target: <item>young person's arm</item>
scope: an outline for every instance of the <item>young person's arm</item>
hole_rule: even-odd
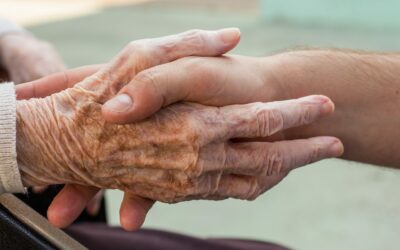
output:
[[[303,51],[293,52],[275,57],[276,61],[275,72],[281,88],[286,90],[281,98],[294,98],[305,95],[314,94],[323,94],[329,96],[334,101],[336,108],[334,115],[308,126],[299,129],[295,129],[287,133],[288,138],[299,138],[320,135],[331,135],[339,137],[345,144],[345,152],[342,158],[357,161],[400,168],[400,155],[397,151],[400,147],[400,54],[361,53],[350,51]]]

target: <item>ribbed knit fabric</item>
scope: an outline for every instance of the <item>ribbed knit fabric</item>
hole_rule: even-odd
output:
[[[4,83],[0,85],[0,194],[6,192],[10,193],[25,192],[24,186],[23,186],[17,162],[16,143],[16,98],[14,84],[12,83]]]

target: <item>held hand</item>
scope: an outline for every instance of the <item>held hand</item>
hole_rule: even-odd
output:
[[[133,42],[110,64],[102,68],[96,76],[91,78],[97,80],[103,76],[112,76],[116,79],[128,78],[147,66],[172,60],[181,56],[198,55],[216,55],[227,51],[235,46],[239,40],[239,32],[234,29],[230,29],[217,32],[192,31],[174,36],[165,37],[165,38]],[[66,185],[53,202],[48,211],[49,220],[54,224],[60,227],[64,227],[71,223],[80,213],[86,205],[99,190],[95,188],[76,185]],[[37,97],[43,97],[73,85],[82,78],[91,74],[84,70],[75,74],[71,71],[66,74],[61,74],[55,75],[45,78],[33,83],[29,83],[17,88],[18,96],[22,98]],[[130,230],[137,229],[143,222],[146,214],[153,202],[149,200],[141,198],[131,194],[125,194],[121,207],[121,223],[124,228]],[[49,86],[46,82],[58,82],[63,83]],[[122,62],[126,62],[121,67],[117,66]],[[135,52],[135,57],[131,56],[132,52]],[[119,77],[115,77],[117,73],[119,71]],[[71,200],[75,206],[71,207]]]
[[[99,195],[104,192],[95,187],[84,186],[71,184],[67,184],[60,193],[59,192],[48,209],[48,218],[51,223],[59,227],[65,227],[74,221],[85,208],[91,214],[95,213],[98,208],[100,202]],[[22,84],[16,86],[16,90],[18,99],[42,98],[71,87],[85,78],[98,71],[104,65],[96,65],[92,66],[87,66],[66,71],[43,78],[35,81]],[[128,228],[138,228],[143,222],[147,212],[151,207],[154,201],[130,195],[128,200],[125,196],[123,205],[121,207],[121,220],[127,221],[123,224],[131,226]]]
[[[313,96],[287,101],[228,106],[219,108],[187,103],[177,104],[161,110],[150,118],[136,124],[120,125],[106,123],[101,117],[101,105],[95,101],[107,96],[108,89],[85,81],[75,87],[44,99],[18,103],[20,110],[17,121],[21,125],[18,130],[18,157],[24,184],[28,186],[45,184],[68,183],[106,188],[119,189],[139,196],[170,203],[195,199],[223,199],[231,197],[242,199],[253,199],[277,183],[293,169],[324,158],[339,156],[343,150],[339,140],[331,137],[318,137],[305,140],[281,141],[272,143],[262,142],[230,143],[231,139],[267,137],[292,127],[305,125],[331,113],[334,105],[328,98],[321,96]],[[33,107],[39,107],[37,113],[31,112]],[[34,136],[29,131],[38,131]],[[31,163],[35,167],[26,167]]]
[[[161,108],[180,101],[186,101],[200,103],[205,105],[220,106],[258,102],[265,102],[286,99],[280,98],[287,90],[280,87],[274,75],[273,67],[274,61],[261,58],[227,55],[220,57],[189,57],[180,59],[173,62],[153,67],[143,71],[136,75],[131,82],[122,88],[115,97],[103,105],[103,115],[107,121],[120,124],[139,121],[153,114]],[[126,100],[130,99],[133,104],[129,106],[123,107],[124,102],[118,100]]]
[[[75,220],[75,214],[80,214],[85,207],[88,213],[94,216],[97,214],[104,194],[103,190],[98,191],[96,188],[85,187],[81,187],[77,185],[67,185],[62,192],[57,195],[57,199],[55,199],[49,209],[51,215],[50,221],[54,223],[52,220],[58,221],[60,218],[68,220]],[[42,98],[65,89],[71,86],[98,71],[101,65],[94,65],[92,66],[87,66],[66,71],[43,78],[35,81],[22,84],[16,86],[17,97],[19,100],[35,98]],[[90,202],[82,201],[81,197],[88,192],[81,192],[83,191],[89,190],[96,194],[93,198],[89,198]],[[40,193],[44,191],[48,186],[34,186],[32,189],[33,192]],[[68,192],[65,191],[74,190],[73,195],[68,196]],[[58,202],[60,197],[65,197],[66,197],[65,201]],[[60,204],[58,208],[54,209],[51,207]],[[74,203],[74,207],[70,205]]]
[[[65,69],[64,63],[54,48],[49,43],[37,39],[29,34],[21,32],[16,32],[3,35],[0,39],[0,61],[3,68],[7,71],[11,81],[17,84],[20,83],[35,80],[50,74],[61,71]]]

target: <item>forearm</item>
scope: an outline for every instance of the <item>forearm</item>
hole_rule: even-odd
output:
[[[56,178],[51,178],[51,166],[59,166],[58,162],[62,155],[57,155],[57,157],[49,158],[51,151],[55,152],[55,148],[52,142],[53,137],[51,128],[47,127],[47,117],[49,117],[42,105],[47,103],[41,99],[33,99],[29,101],[17,101],[17,149],[18,163],[23,183],[27,187],[38,185],[56,184],[57,182]]]
[[[345,159],[395,167],[400,167],[400,154],[397,153],[400,146],[400,55],[394,54],[372,54],[342,51],[324,51],[305,51],[293,52],[272,57],[276,60],[276,74],[280,76],[273,79],[279,79],[278,85],[285,91],[280,98],[284,99],[295,98],[312,94],[321,94],[326,95],[332,99],[336,106],[336,111],[333,115],[309,126],[292,130],[287,133],[288,138],[300,138],[321,135],[330,135],[339,137],[343,141],[345,148]]]

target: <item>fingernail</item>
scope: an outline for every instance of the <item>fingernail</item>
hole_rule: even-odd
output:
[[[311,103],[322,104],[329,102],[329,98],[325,97],[327,96],[319,95],[314,95],[312,96],[304,97],[304,99]]]
[[[115,112],[125,112],[129,110],[132,107],[133,103],[133,102],[130,96],[126,94],[121,94],[117,96],[106,102],[104,105],[105,108],[111,110]]]
[[[341,156],[343,154],[344,150],[342,143],[337,139],[335,138],[334,137],[333,142],[330,147],[329,150],[330,155],[332,155],[336,157]]]
[[[328,97],[321,95],[315,95],[307,97],[304,98],[306,102],[313,104],[318,104],[320,108],[321,112],[321,114],[330,114],[334,111],[335,107]]]
[[[226,44],[230,44],[236,41],[240,36],[240,30],[237,28],[228,28],[219,30],[218,29],[218,33],[222,41]]]

